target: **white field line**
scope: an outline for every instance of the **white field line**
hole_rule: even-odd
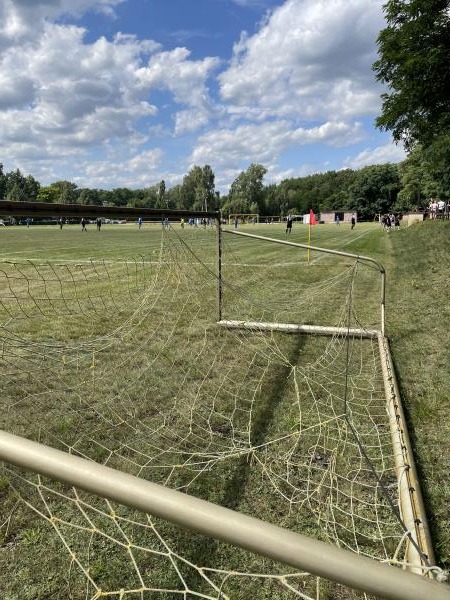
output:
[[[118,264],[130,264],[134,265],[136,264],[140,265],[144,264],[151,265],[155,265],[160,264],[160,261],[142,261],[137,259],[135,260],[116,260],[90,259],[81,260],[71,259],[44,259],[35,257],[24,259],[19,259],[17,260],[5,258],[0,255],[0,262],[12,262],[17,264],[22,263],[26,264],[29,261],[33,262],[38,261],[44,261],[38,264],[43,266],[47,263],[57,263],[62,265],[70,263],[71,264],[109,264],[113,265]]]
[[[3,260],[8,260],[8,257],[14,255],[19,254],[23,254],[29,252],[29,250],[24,250],[22,251],[16,251],[7,253],[0,254],[0,259]],[[77,247],[73,247],[59,248],[58,251],[68,251],[79,250],[79,246],[75,246]],[[44,249],[40,250],[38,249],[33,250],[36,252],[43,252],[48,251],[48,249]],[[34,260],[34,258],[32,258],[28,260]]]

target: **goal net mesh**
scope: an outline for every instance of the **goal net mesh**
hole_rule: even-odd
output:
[[[60,449],[385,562],[400,564],[405,560],[405,535],[397,514],[397,486],[377,341],[338,333],[326,338],[261,330],[232,330],[217,325],[218,284],[214,230],[183,230],[171,226],[147,255],[125,260],[74,262],[9,262],[0,264],[0,317],[2,394],[0,400],[1,428]],[[95,599],[99,598],[184,599],[362,598],[367,596],[279,564],[73,488],[5,465],[1,476],[0,585],[13,598]],[[379,290],[378,273],[355,262],[312,254],[309,261],[301,250],[225,235],[223,254],[223,319],[373,328],[377,326]]]

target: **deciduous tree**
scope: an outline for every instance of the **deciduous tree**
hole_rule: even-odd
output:
[[[378,80],[388,85],[388,91],[382,95],[382,111],[376,122],[381,129],[392,131],[395,140],[404,142],[406,148],[411,149],[417,142],[427,147],[443,133],[450,131],[450,18],[449,14],[450,0],[390,0],[384,5],[387,27],[380,32],[378,39],[379,58],[373,65]]]

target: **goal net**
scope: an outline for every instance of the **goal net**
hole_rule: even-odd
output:
[[[4,262],[0,267],[0,315],[2,394],[0,401],[1,428],[79,456],[170,487],[393,565],[406,565],[407,534],[398,511],[398,492],[377,339],[345,335],[344,329],[370,330],[378,325],[378,282],[375,272],[354,261],[315,256],[309,266],[299,250],[226,236],[222,260],[222,319],[261,323],[299,323],[336,326],[338,332],[326,338],[262,329],[233,329],[217,325],[217,296],[216,233],[212,230],[169,229],[154,232],[148,255],[133,259],[78,262]],[[0,481],[2,499],[0,585],[10,598],[147,599],[362,598],[367,596],[222,543],[46,478],[5,466]]]

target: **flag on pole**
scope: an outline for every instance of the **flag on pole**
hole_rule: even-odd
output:
[[[308,246],[310,246],[311,238],[311,226],[316,225],[317,225],[317,222],[315,218],[315,215],[312,209],[310,209],[309,217],[308,234]],[[308,260],[308,265],[310,262],[310,249],[308,248],[307,258]]]

